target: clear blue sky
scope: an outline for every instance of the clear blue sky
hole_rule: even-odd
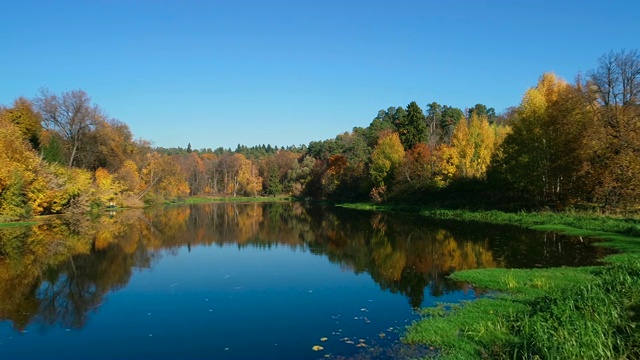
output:
[[[232,147],[241,144],[298,145],[331,138],[356,126],[367,126],[379,109],[416,102],[423,108],[432,101],[463,108],[483,103],[500,111],[519,102],[524,91],[535,84],[542,72],[552,71],[571,81],[577,73],[595,68],[599,56],[611,50],[640,48],[640,1],[541,0],[523,1],[442,0],[438,1],[312,0],[282,1],[259,0],[145,1],[126,0],[84,1],[19,1],[4,1],[0,7],[0,104],[9,105],[18,96],[34,97],[43,86],[56,93],[81,88],[112,117],[126,122],[136,136],[152,141],[156,146],[205,148]]]

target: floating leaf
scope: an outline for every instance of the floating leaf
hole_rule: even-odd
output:
[[[320,351],[324,349],[323,347],[318,345],[314,345],[312,348],[313,351]]]
[[[323,337],[319,339],[321,340],[320,341],[324,342],[328,340],[328,338],[327,337]]]

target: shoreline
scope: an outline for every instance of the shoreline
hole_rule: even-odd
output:
[[[372,211],[417,213],[427,218],[519,226],[542,231],[553,231],[574,236],[600,239],[594,245],[612,248],[619,252],[602,258],[603,265],[589,267],[533,269],[477,269],[455,272],[450,277],[485,289],[499,291],[495,296],[458,304],[444,304],[423,310],[424,317],[410,326],[403,340],[408,343],[438,347],[442,359],[521,358],[617,358],[640,352],[640,335],[635,334],[640,306],[640,220],[630,217],[575,213],[509,213],[494,211],[445,210],[414,206],[384,206],[358,203],[337,205],[345,208]]]

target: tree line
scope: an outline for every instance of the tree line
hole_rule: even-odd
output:
[[[221,148],[194,150],[189,143],[186,148],[154,148],[147,140],[135,139],[125,122],[110,118],[82,89],[56,94],[44,89],[33,100],[21,97],[0,111],[0,221],[14,220],[34,215],[84,211],[91,207],[116,206],[133,207],[196,195],[227,196],[290,195],[338,201],[357,201],[433,203],[448,206],[475,206],[517,209],[544,207],[559,209],[570,207],[634,209],[640,202],[640,139],[639,128],[640,56],[637,50],[606,53],[599,58],[595,69],[569,83],[551,73],[543,74],[536,85],[523,94],[521,103],[500,114],[481,103],[464,110],[432,101],[423,109],[414,101],[405,106],[395,106],[379,111],[368,127],[357,127],[332,139],[311,142],[307,145],[283,147],[238,145],[235,150]]]

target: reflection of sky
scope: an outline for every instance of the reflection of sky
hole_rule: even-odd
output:
[[[355,274],[327,261],[325,257],[312,254],[301,249],[293,250],[284,246],[267,248],[215,246],[193,246],[190,252],[184,247],[167,254],[150,269],[137,270],[125,288],[107,295],[103,304],[94,310],[86,327],[80,330],[50,329],[40,334],[30,327],[25,334],[15,334],[5,322],[0,329],[0,352],[10,355],[1,358],[66,358],[177,358],[254,359],[258,358],[289,359],[320,358],[326,353],[351,355],[358,349],[340,339],[365,340],[368,344],[381,343],[379,333],[386,333],[385,340],[397,338],[397,331],[405,328],[415,317],[405,296],[382,291],[368,274]],[[454,292],[441,297],[436,301],[453,301],[474,297],[472,293]],[[425,305],[435,302],[425,289]],[[326,349],[318,354],[310,349],[316,344]],[[329,338],[324,343],[319,340],[324,337]]]

